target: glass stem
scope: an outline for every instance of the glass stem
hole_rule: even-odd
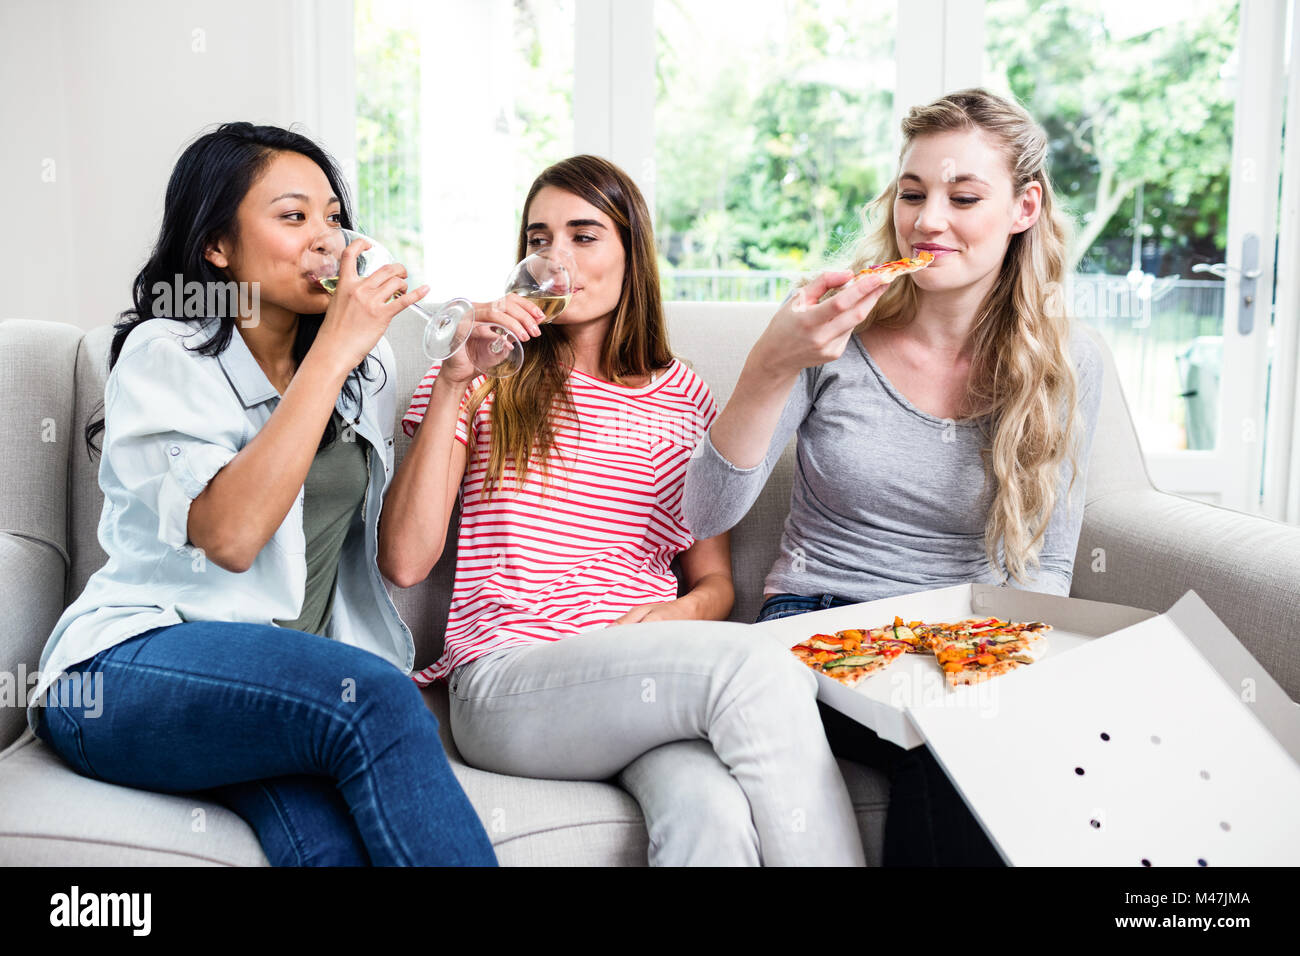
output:
[[[423,317],[427,321],[432,321],[439,313],[430,311],[418,303],[414,303],[407,306],[405,311],[412,311]]]

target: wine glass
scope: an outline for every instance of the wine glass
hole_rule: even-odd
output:
[[[403,311],[417,315],[426,322],[422,343],[425,354],[433,361],[442,362],[463,348],[477,371],[503,378],[515,374],[522,364],[522,349],[515,335],[498,325],[474,323],[474,304],[463,298],[454,298],[430,310],[415,302]],[[383,246],[368,237],[349,229],[339,228],[326,234],[323,246],[315,244],[307,254],[306,272],[331,294],[337,290],[342,252],[353,240],[362,239],[371,245],[356,257],[356,272],[362,279],[396,260]]]
[[[517,264],[508,278],[506,293],[515,293],[533,302],[544,314],[543,323],[550,322],[566,308],[572,296],[577,275],[576,265],[572,255],[566,250],[550,247],[531,254]]]

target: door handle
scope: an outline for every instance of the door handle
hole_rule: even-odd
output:
[[[1256,279],[1262,274],[1260,269],[1253,269],[1248,272],[1244,272],[1236,267],[1230,266],[1225,263],[1199,263],[1192,266],[1192,272],[1209,272],[1220,278],[1226,278],[1229,271],[1240,272],[1246,279]]]
[[[1257,234],[1249,233],[1243,237],[1241,268],[1222,263],[1200,263],[1193,265],[1192,272],[1208,272],[1226,280],[1229,271],[1238,272],[1241,278],[1239,292],[1241,299],[1239,305],[1238,330],[1243,336],[1253,332],[1256,300],[1256,282],[1263,273],[1259,266],[1259,240]]]

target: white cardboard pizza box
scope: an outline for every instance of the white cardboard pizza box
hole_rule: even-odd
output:
[[[1005,860],[1013,865],[1295,865],[1300,862],[1300,827],[1292,821],[1300,799],[1300,709],[1192,591],[1164,614],[976,585],[969,587],[969,607],[950,612],[960,588],[915,595],[921,614],[899,599],[854,606],[844,623],[808,632],[864,625],[863,616],[891,608],[906,620],[989,615],[1051,622],[1051,651],[1037,663],[978,685],[917,695],[915,679],[889,681],[891,669],[905,663],[936,665],[912,656],[850,690],[818,674],[827,702],[850,715],[864,714],[895,730],[894,716],[904,709]],[[866,698],[868,705],[844,698],[838,691]]]
[[[1300,801],[1300,710],[1195,594],[1189,591],[1169,612],[1001,677],[994,718],[983,722],[962,721],[954,709],[922,705],[910,711],[925,740],[1006,861],[1014,865],[1288,865],[1300,865],[1300,827],[1294,820]]]

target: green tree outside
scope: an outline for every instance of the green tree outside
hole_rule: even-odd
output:
[[[734,62],[713,72],[700,67],[702,44],[692,22],[691,4],[662,2],[677,19],[676,29],[659,28],[659,107],[656,114],[658,235],[666,269],[795,270],[816,266],[858,232],[860,211],[894,175],[891,86],[868,83],[872,63],[893,65],[892,17],[863,30],[865,5],[794,0],[786,36],[749,55],[762,63]],[[1189,272],[1194,262],[1220,260],[1226,240],[1237,3],[1223,0],[1203,13],[1139,35],[1112,39],[1099,0],[989,0],[986,6],[987,86],[1018,98],[1050,134],[1053,182],[1076,229],[1070,264],[1079,271],[1123,274],[1129,271],[1138,187],[1143,187],[1143,268],[1158,275]],[[714,57],[738,56],[717,38],[711,39]]]

